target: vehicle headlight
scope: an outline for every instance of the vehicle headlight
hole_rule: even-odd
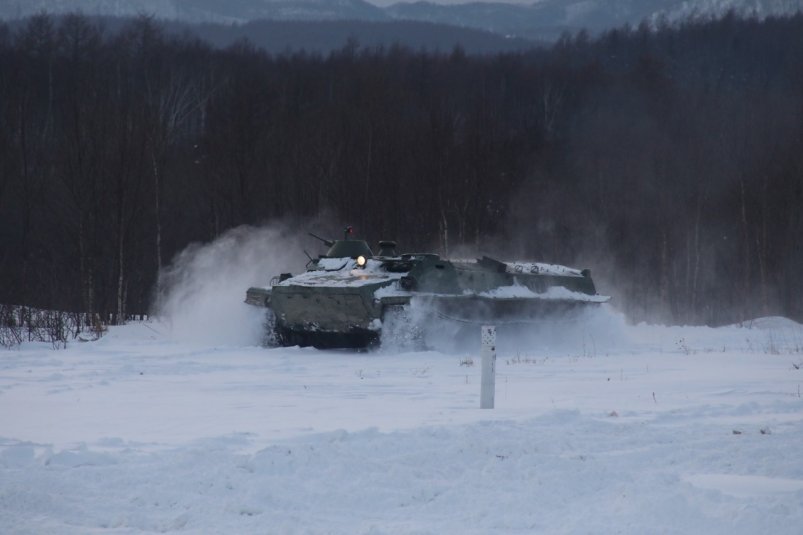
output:
[[[358,256],[356,260],[357,266],[361,268],[365,267],[367,261],[365,257],[361,255],[359,256]]]

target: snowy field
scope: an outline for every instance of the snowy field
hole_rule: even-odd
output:
[[[612,309],[602,308],[595,319],[525,340],[500,340],[495,410],[479,410],[480,366],[478,351],[324,351],[296,348],[268,349],[253,345],[187,340],[178,324],[154,321],[113,328],[98,342],[71,343],[65,351],[34,344],[0,352],[0,533],[334,533],[341,534],[636,533],[803,533],[803,326],[782,318],[765,318],[746,324],[715,329],[627,325]]]

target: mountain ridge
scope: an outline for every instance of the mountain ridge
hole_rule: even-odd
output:
[[[508,37],[518,37],[530,40],[554,40],[565,32],[573,32],[583,29],[595,33],[627,24],[636,25],[643,21],[655,24],[663,20],[672,22],[689,18],[720,16],[730,11],[760,17],[791,14],[803,10],[803,0],[541,0],[528,4],[473,2],[457,4],[438,4],[430,1],[402,2],[380,7],[364,0],[230,0],[224,3],[213,0],[0,0],[0,19],[10,19],[26,17],[43,11],[54,14],[79,11],[85,14],[120,17],[147,14],[158,18],[193,23],[241,24],[262,19],[280,21],[411,21],[444,24],[487,31]]]

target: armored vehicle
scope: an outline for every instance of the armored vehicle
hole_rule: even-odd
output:
[[[273,278],[269,286],[248,288],[245,303],[269,309],[270,337],[275,344],[309,346],[322,348],[345,347],[359,348],[378,344],[387,336],[392,324],[395,333],[401,324],[413,336],[422,326],[415,323],[437,318],[467,323],[526,322],[579,307],[593,306],[607,301],[609,297],[598,295],[589,271],[551,264],[528,262],[504,262],[485,256],[476,260],[448,260],[431,253],[397,254],[395,241],[379,242],[379,252],[376,256],[365,241],[352,238],[349,226],[343,240],[328,240],[309,233],[329,247],[327,253],[309,261],[306,272],[296,275],[285,273]],[[415,317],[409,313],[412,306],[426,313]]]

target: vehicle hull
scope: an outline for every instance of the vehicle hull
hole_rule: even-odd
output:
[[[523,324],[551,316],[556,317],[579,308],[596,306],[610,298],[597,295],[590,272],[556,265],[520,262],[507,263],[486,257],[473,261],[450,261],[433,254],[408,254],[394,257],[322,257],[311,262],[307,272],[295,276],[284,274],[276,278],[272,287],[252,287],[246,293],[246,303],[268,308],[273,341],[281,345],[313,346],[322,348],[345,347],[358,348],[378,345],[388,323],[401,317],[408,328],[421,331],[426,323],[439,319],[464,323]],[[333,242],[332,250],[346,250],[342,242]],[[345,240],[352,250],[366,251],[367,246],[355,249],[351,240]]]

